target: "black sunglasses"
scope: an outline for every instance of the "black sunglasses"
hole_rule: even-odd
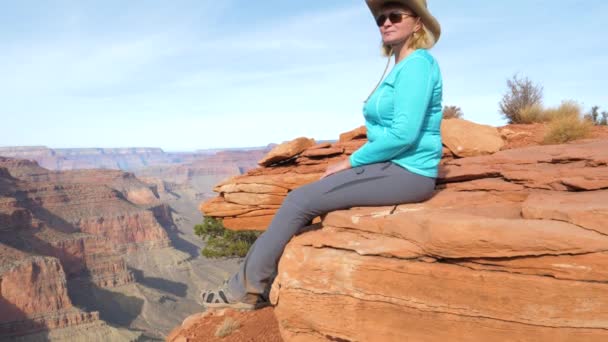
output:
[[[396,24],[394,23],[399,23],[402,21],[403,17],[414,17],[414,15],[408,13],[400,12],[389,12],[387,15],[383,14],[379,15],[376,19],[376,23],[378,27],[379,27],[383,26],[387,18],[389,19],[391,23]]]

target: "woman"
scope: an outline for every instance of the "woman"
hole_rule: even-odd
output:
[[[219,289],[203,292],[201,296],[202,304],[208,307],[229,307],[239,309],[254,309],[267,305],[268,291],[277,269],[277,264],[285,246],[291,238],[310,224],[313,218],[331,211],[358,206],[381,206],[424,201],[432,196],[442,151],[440,124],[442,117],[442,80],[438,64],[427,50],[433,46],[440,34],[440,27],[437,21],[428,11],[425,0],[408,0],[396,1],[366,0],[379,28],[383,43],[383,51],[389,58],[394,55],[395,65],[384,81],[379,84],[366,101],[363,109],[367,130],[368,142],[343,161],[330,165],[318,181],[300,187],[290,192],[265,232],[260,235],[249,251],[239,270]]]

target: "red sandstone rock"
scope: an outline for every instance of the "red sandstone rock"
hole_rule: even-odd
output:
[[[284,197],[285,196],[281,195],[252,193],[238,192],[240,193],[225,193],[224,198],[229,202],[237,204],[245,205],[268,204],[281,204]]]
[[[274,216],[274,214],[270,215],[266,215],[250,217],[246,217],[240,216],[236,218],[228,217],[223,218],[222,222],[224,227],[234,230],[265,230],[268,226]]]
[[[320,149],[330,148],[333,145],[330,143],[326,142],[324,143],[319,143],[308,148],[307,151],[309,150]]]
[[[348,132],[342,133],[339,138],[339,142],[342,143],[357,139],[366,138],[366,128],[365,126],[361,126],[357,128]]]
[[[492,154],[500,150],[503,146],[504,142],[496,128],[489,126],[476,124],[472,122],[460,119],[451,119],[449,120],[443,120],[441,126],[441,132],[443,144],[449,148],[451,152],[460,157],[468,157],[480,155]]]
[[[535,340],[551,341],[559,335],[575,340],[599,341],[606,337],[605,318],[599,306],[586,304],[608,295],[608,288],[600,283],[607,280],[605,251],[608,246],[608,236],[574,225],[552,220],[498,219],[480,215],[463,215],[447,201],[373,208],[357,208],[329,213],[323,222],[323,228],[293,238],[284,251],[271,295],[284,340],[303,341],[320,335],[353,340],[400,340],[411,338],[432,341],[453,338],[469,340],[485,340],[488,336],[503,339],[513,333],[522,334],[521,338],[535,336]],[[451,334],[445,335],[434,330],[422,331],[397,324],[409,319],[423,326],[433,323],[448,330]],[[356,328],[348,323],[357,316],[365,328]],[[372,313],[390,311],[394,321]],[[299,329],[304,324],[315,327],[312,334]],[[472,327],[474,333],[461,329],[463,325]],[[545,277],[549,274],[569,282]],[[335,319],[346,314],[350,320]],[[369,313],[370,317],[360,318],[362,313]],[[324,309],[311,312],[310,307]]]
[[[524,218],[562,221],[571,223],[584,228],[608,235],[608,190],[568,193],[537,193],[530,195],[523,204],[522,215]]]
[[[345,154],[349,155],[351,154],[365,144],[366,140],[361,139],[357,139],[357,140],[348,141],[335,143],[333,146],[337,148],[343,148]]]
[[[54,258],[34,256],[28,256],[16,250],[8,251],[12,248],[0,244],[0,250],[3,256],[2,264],[0,268],[0,338],[22,335],[49,329],[53,329],[94,322],[99,320],[98,312],[87,313],[73,307],[67,293],[65,275],[58,260]],[[12,262],[6,259],[8,255],[13,258]]]
[[[323,157],[341,154],[344,152],[344,148],[325,148],[321,149],[309,149],[305,151],[301,154],[301,156],[306,157]]]
[[[227,184],[223,186],[218,187],[217,190],[219,192],[229,193],[244,192],[255,193],[278,194],[286,194],[289,190],[288,188],[272,185],[262,184],[244,183],[238,184]]]
[[[184,320],[181,326],[174,329],[166,338],[166,342],[217,342],[222,341],[245,342],[259,341],[270,342],[282,342],[283,340],[279,333],[277,321],[271,307],[267,307],[259,310],[246,312],[240,312],[228,309],[210,310],[200,313],[192,315]],[[216,331],[223,323],[227,319],[231,319],[237,322],[239,327],[232,332],[228,336],[219,337],[215,335]]]
[[[400,341],[405,340],[441,341],[446,340],[469,340],[602,341],[608,338],[608,316],[603,308],[608,297],[608,263],[608,238],[606,209],[608,182],[608,140],[599,139],[560,145],[531,147],[501,151],[490,155],[447,160],[441,168],[438,190],[434,197],[424,203],[377,207],[364,207],[328,213],[323,220],[321,228],[293,237],[283,253],[271,294],[282,337],[285,341],[356,340]],[[302,155],[292,165],[252,170],[246,175],[233,178],[223,184],[268,184],[293,189],[316,179],[312,177],[287,184],[284,180],[307,167],[324,165]],[[232,229],[264,229],[273,216],[245,216],[266,213],[252,202],[245,213],[223,218]],[[214,199],[217,213],[223,204]],[[363,139],[350,141],[362,145]],[[343,147],[344,142],[331,145]]]
[[[300,153],[311,146],[315,145],[314,139],[304,138],[306,137],[300,137],[288,142],[279,145],[272,149],[263,159],[258,162],[259,165],[264,166],[268,166],[274,163],[288,159]]]

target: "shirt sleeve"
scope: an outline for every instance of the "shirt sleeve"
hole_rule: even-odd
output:
[[[418,139],[427,109],[429,105],[432,93],[431,62],[422,57],[415,57],[406,62],[396,79],[394,86],[394,115],[390,126],[374,135],[374,139],[370,139],[349,157],[350,162],[352,167],[387,161],[393,158],[409,148]]]

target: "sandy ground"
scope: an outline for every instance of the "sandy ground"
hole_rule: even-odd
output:
[[[247,342],[279,342],[283,341],[280,335],[277,321],[272,306],[254,311],[244,311],[240,312],[229,309],[221,310],[213,310],[197,315],[193,315],[191,319],[186,319],[184,322],[185,329],[178,335],[175,334],[179,327],[167,337],[167,341],[210,342],[214,341]],[[216,332],[228,318],[238,322],[238,327],[229,334],[223,337],[216,336]]]

